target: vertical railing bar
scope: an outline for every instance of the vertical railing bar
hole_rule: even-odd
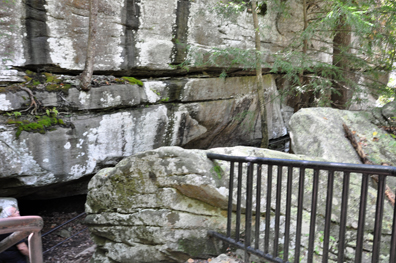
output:
[[[326,201],[325,224],[323,241],[323,251],[322,262],[324,263],[328,262],[329,245],[330,237],[331,219],[332,203],[333,197],[334,177],[334,171],[329,169],[328,174],[327,194]]]
[[[255,224],[255,249],[259,249],[260,233],[260,224],[261,208],[260,210],[261,204],[261,190],[262,170],[262,165],[260,164],[261,165],[257,165],[257,169],[256,198],[256,205]]]
[[[367,200],[368,183],[369,175],[364,173],[362,177],[361,192],[360,200],[359,213],[358,227],[357,234],[357,238],[355,254],[355,263],[360,263],[362,260],[363,243],[364,231],[365,219]]]
[[[227,237],[231,237],[232,218],[233,202],[233,197],[234,179],[234,162],[230,162],[230,168],[229,187],[229,197],[228,202],[227,221]]]
[[[344,251],[345,249],[345,243],[347,215],[348,205],[349,191],[350,177],[350,173],[348,172],[344,172],[343,182],[342,199],[341,209],[340,222],[339,242],[338,247],[338,263],[344,263],[344,259],[345,255]]]
[[[294,262],[297,263],[299,262],[300,256],[301,237],[302,223],[303,204],[304,194],[304,190],[305,172],[305,168],[300,168],[299,188],[298,191],[299,191],[298,196],[298,202],[297,221],[296,232],[295,253]]]
[[[280,223],[281,202],[282,181],[282,173],[283,167],[281,166],[277,166],[277,185],[276,200],[275,215],[275,219],[274,240],[274,250],[273,254],[274,258],[279,256],[278,245],[279,241]]]
[[[310,222],[309,239],[308,254],[308,258],[307,262],[313,262],[314,244],[315,236],[316,216],[317,207],[318,193],[319,175],[319,171],[315,168],[313,175],[313,182],[312,197]]]
[[[390,258],[389,262],[391,263],[396,262],[396,209],[394,209],[393,218],[392,233],[390,249]]]
[[[386,176],[384,175],[378,175],[378,181],[377,186],[378,184],[377,196],[376,211],[375,215],[374,236],[373,245],[372,262],[379,262],[380,250],[381,235],[384,206],[385,188],[386,180]]]
[[[267,170],[268,168],[267,175],[267,187],[266,206],[265,230],[264,243],[264,254],[268,254],[269,252],[269,244],[270,228],[270,224],[271,206],[272,186],[272,171],[273,167],[272,165],[268,165]]]
[[[247,164],[247,168],[246,189],[246,203],[245,224],[245,262],[250,263],[250,254],[247,249],[251,246],[251,241],[252,219],[252,208],[253,186],[253,163],[249,162]]]
[[[242,170],[243,164],[242,162],[238,162],[238,177],[237,196],[237,205],[236,222],[236,226],[235,241],[238,242],[239,242],[240,238],[240,232],[241,214],[241,205],[242,187]]]
[[[41,263],[43,262],[42,243],[41,233],[40,231],[38,232],[34,232],[30,234],[28,238],[29,250],[29,258],[31,263]]]
[[[288,166],[288,175],[287,184],[286,211],[285,229],[284,250],[284,261],[288,261],[289,253],[290,237],[290,233],[291,213],[291,203],[292,189],[293,183],[292,185],[293,168],[292,166]]]

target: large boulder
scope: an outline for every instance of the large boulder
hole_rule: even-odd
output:
[[[396,111],[389,110],[394,102],[386,105],[381,109],[379,108],[368,111],[352,111],[340,110],[329,108],[308,108],[302,109],[293,115],[289,122],[293,153],[302,154],[315,157],[320,157],[332,162],[357,163],[361,163],[361,160],[351,143],[346,137],[343,127],[343,122],[347,125],[353,133],[367,156],[368,160],[375,164],[386,163],[396,167],[396,154],[395,139],[380,127],[391,125],[386,119],[391,119],[390,115],[396,116]]]
[[[91,262],[133,262],[137,263],[160,262],[184,262],[189,258],[207,258],[221,253],[224,247],[214,239],[208,239],[207,230],[213,230],[224,233],[226,229],[226,215],[230,166],[228,162],[208,160],[206,152],[239,156],[267,157],[280,159],[311,160],[323,161],[323,159],[289,154],[263,149],[241,146],[228,148],[216,148],[208,150],[187,150],[177,147],[162,147],[158,149],[137,154],[124,159],[113,168],[107,168],[98,172],[90,181],[86,204],[87,217],[86,222],[97,247]],[[352,240],[356,237],[360,187],[360,176],[354,175],[351,178],[351,187],[347,227],[347,236],[349,240],[346,251],[348,260],[353,256],[355,244]],[[319,179],[318,214],[315,241],[318,253],[315,254],[315,262],[320,262],[323,233],[327,184],[327,173],[321,173]],[[307,169],[304,192],[302,242],[303,250],[307,249],[309,232],[313,172]],[[337,242],[341,207],[340,197],[335,194],[333,202],[331,234],[333,247]],[[376,189],[370,186],[369,191],[366,224],[365,230],[369,233],[373,232],[375,207]],[[383,241],[388,243],[393,212],[390,205],[386,203]],[[293,174],[293,194],[291,210],[294,216],[297,212],[298,178],[299,173],[297,169]],[[281,199],[281,229],[284,229],[286,198]],[[342,191],[343,179],[337,175],[334,185],[336,193]],[[276,180],[272,180],[272,209],[275,209],[276,191]],[[262,189],[266,189],[268,167],[263,165]],[[296,233],[296,221],[293,215],[291,223],[291,240],[294,240]],[[286,191],[287,169],[283,169],[282,193]],[[370,240],[365,245],[365,263],[369,256]],[[265,213],[261,213],[261,230],[265,230]],[[265,211],[266,201],[264,193],[261,202],[261,211]],[[330,254],[329,262],[336,262],[336,255]],[[271,230],[276,219],[271,215]],[[242,191],[246,192],[246,182],[243,182]],[[233,202],[237,202],[236,191],[234,191]],[[242,212],[245,207],[244,195],[242,201]],[[306,255],[302,255],[301,262],[306,262]],[[279,240],[283,240],[283,231]],[[255,182],[252,190],[256,189]],[[237,177],[233,185],[236,186]],[[255,205],[255,196],[252,201]],[[275,169],[272,174],[277,174]]]
[[[292,116],[289,123],[290,127],[291,147],[294,153],[323,158],[327,161],[331,162],[354,163],[359,164],[363,162],[359,156],[348,138],[346,138],[343,124],[346,124],[354,135],[355,139],[361,147],[366,155],[367,160],[373,164],[396,166],[396,141],[394,135],[388,134],[382,127],[389,127],[393,124],[392,117],[396,116],[395,103],[391,102],[382,108],[378,108],[368,111],[360,111],[356,112],[329,108],[308,108],[300,110]],[[387,177],[387,183],[393,191],[396,187],[396,178],[392,177]]]

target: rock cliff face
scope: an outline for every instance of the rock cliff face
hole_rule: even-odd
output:
[[[18,0],[2,2],[0,31],[5,33],[0,39],[0,57],[4,58],[0,66],[0,84],[26,81],[26,71],[57,73],[70,80],[72,88],[67,91],[47,92],[43,86],[37,86],[32,95],[41,103],[44,110],[55,107],[65,125],[55,126],[56,130],[42,134],[22,131],[17,137],[15,124],[9,124],[11,117],[2,115],[0,119],[0,190],[6,195],[15,197],[33,194],[37,198],[54,197],[84,193],[89,178],[101,168],[115,165],[122,157],[163,146],[177,145],[187,148],[207,148],[217,146],[258,145],[261,135],[254,78],[238,76],[253,74],[237,67],[230,69],[234,76],[224,80],[216,77],[224,69],[220,67],[202,68],[191,68],[189,72],[173,66],[186,60],[191,55],[188,50],[206,51],[214,47],[254,48],[254,35],[251,14],[246,12],[226,18],[217,15],[214,9],[216,0],[110,0],[99,0],[98,27],[94,70],[96,74],[140,77],[143,81],[143,87],[124,84],[94,87],[89,93],[79,91],[72,75],[78,74],[82,71],[85,61],[89,14],[87,1]],[[298,12],[290,18],[283,18],[271,9],[270,2],[259,16],[263,29],[262,49],[269,54],[288,42],[291,32],[286,24],[293,19],[296,31],[300,26]],[[268,113],[269,137],[276,138],[287,134],[285,117],[291,109],[280,104],[273,75],[267,75],[265,79],[268,98],[267,109]],[[19,89],[0,88],[0,112],[11,114],[25,110],[29,104],[29,94]],[[298,1],[292,1],[296,9],[301,7]],[[269,55],[267,61],[272,62]]]
[[[63,121],[66,125],[54,126],[55,130],[48,131],[44,134],[24,131],[17,137],[15,124],[7,124],[11,121],[19,121],[16,117],[1,116],[0,133],[0,189],[5,196],[20,196],[32,194],[37,198],[46,198],[85,193],[87,183],[91,176],[104,167],[113,166],[122,158],[136,153],[153,149],[163,146],[182,146],[186,148],[207,148],[219,146],[247,145],[256,146],[261,141],[260,119],[257,102],[255,77],[240,77],[226,79],[208,78],[144,81],[143,86],[124,84],[117,84],[93,88],[88,94],[71,87],[67,94],[37,90],[35,96],[47,109],[58,108],[60,112],[57,117]],[[272,102],[267,105],[269,124],[270,138],[275,138],[287,134],[279,103]],[[10,112],[25,110],[28,94],[24,91],[1,93],[2,110]],[[278,95],[272,75],[266,75],[265,80],[267,90],[274,95]]]
[[[235,47],[244,49],[254,47],[254,33],[251,14],[246,12],[228,17],[219,16],[214,10],[216,0],[165,0],[161,1],[151,0],[99,0],[98,27],[96,46],[95,66],[94,70],[102,73],[133,74],[137,76],[155,76],[182,73],[169,65],[182,63],[188,55],[186,47],[207,50],[213,47]],[[21,80],[16,70],[7,70],[6,66],[19,66],[61,73],[78,73],[83,69],[85,60],[89,17],[88,0],[67,0],[63,1],[49,0],[3,1],[0,17],[6,18],[0,26],[0,31],[6,35],[0,38],[0,56],[7,59],[2,64],[0,81]],[[290,17],[283,17],[271,8],[271,2],[259,16],[262,27],[262,51],[270,54],[286,43],[291,36],[292,31],[301,29],[301,4],[297,1],[290,1],[292,9],[297,11]],[[271,61],[270,55],[266,60]]]

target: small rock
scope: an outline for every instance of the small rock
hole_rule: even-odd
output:
[[[69,231],[65,229],[61,229],[63,230],[58,231],[57,235],[63,237],[63,238],[67,238],[71,236],[71,235]]]
[[[240,262],[235,259],[236,258],[229,257],[229,256],[225,254],[222,254],[220,255],[216,258],[211,258],[213,259],[209,262],[212,263],[237,263]]]

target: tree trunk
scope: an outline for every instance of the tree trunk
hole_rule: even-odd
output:
[[[331,95],[331,99],[333,106],[337,108],[344,109],[348,106],[346,105],[353,94],[351,87],[348,87],[348,83],[346,80],[350,77],[348,73],[349,71],[348,59],[347,54],[350,49],[349,47],[351,43],[351,27],[345,24],[345,18],[346,17],[342,16],[340,21],[337,26],[335,30],[335,35],[333,39],[333,65],[339,68],[341,73],[340,80],[338,83],[334,83],[333,86],[339,94],[333,93]]]
[[[259,28],[257,14],[256,10],[257,8],[256,1],[252,1],[252,10],[253,20],[255,32],[255,37],[256,59],[256,67],[257,87],[257,91],[259,103],[261,119],[261,125],[262,135],[261,148],[268,148],[268,134],[267,117],[265,97],[264,86],[262,75],[261,54],[260,56],[261,45]]]
[[[296,102],[294,106],[294,112],[296,112],[301,108],[305,107],[309,107],[309,101],[311,97],[312,96],[313,96],[312,92],[310,92],[302,90],[302,93],[299,91],[296,92]],[[307,13],[307,7],[306,0],[302,0],[303,6],[303,30],[302,32],[304,33],[308,26]],[[308,41],[304,36],[303,43],[303,49],[302,51],[303,55],[301,63],[301,66],[303,66],[305,57],[307,54],[308,45]],[[304,73],[304,69],[301,69],[299,75],[299,85],[303,86],[305,84]]]
[[[89,28],[88,42],[86,55],[85,66],[84,70],[81,75],[81,88],[85,91],[89,91],[91,87],[91,83],[93,72],[94,61],[95,53],[95,47],[97,27],[98,4],[98,0],[90,0],[89,3],[90,3],[89,7],[90,11]]]

